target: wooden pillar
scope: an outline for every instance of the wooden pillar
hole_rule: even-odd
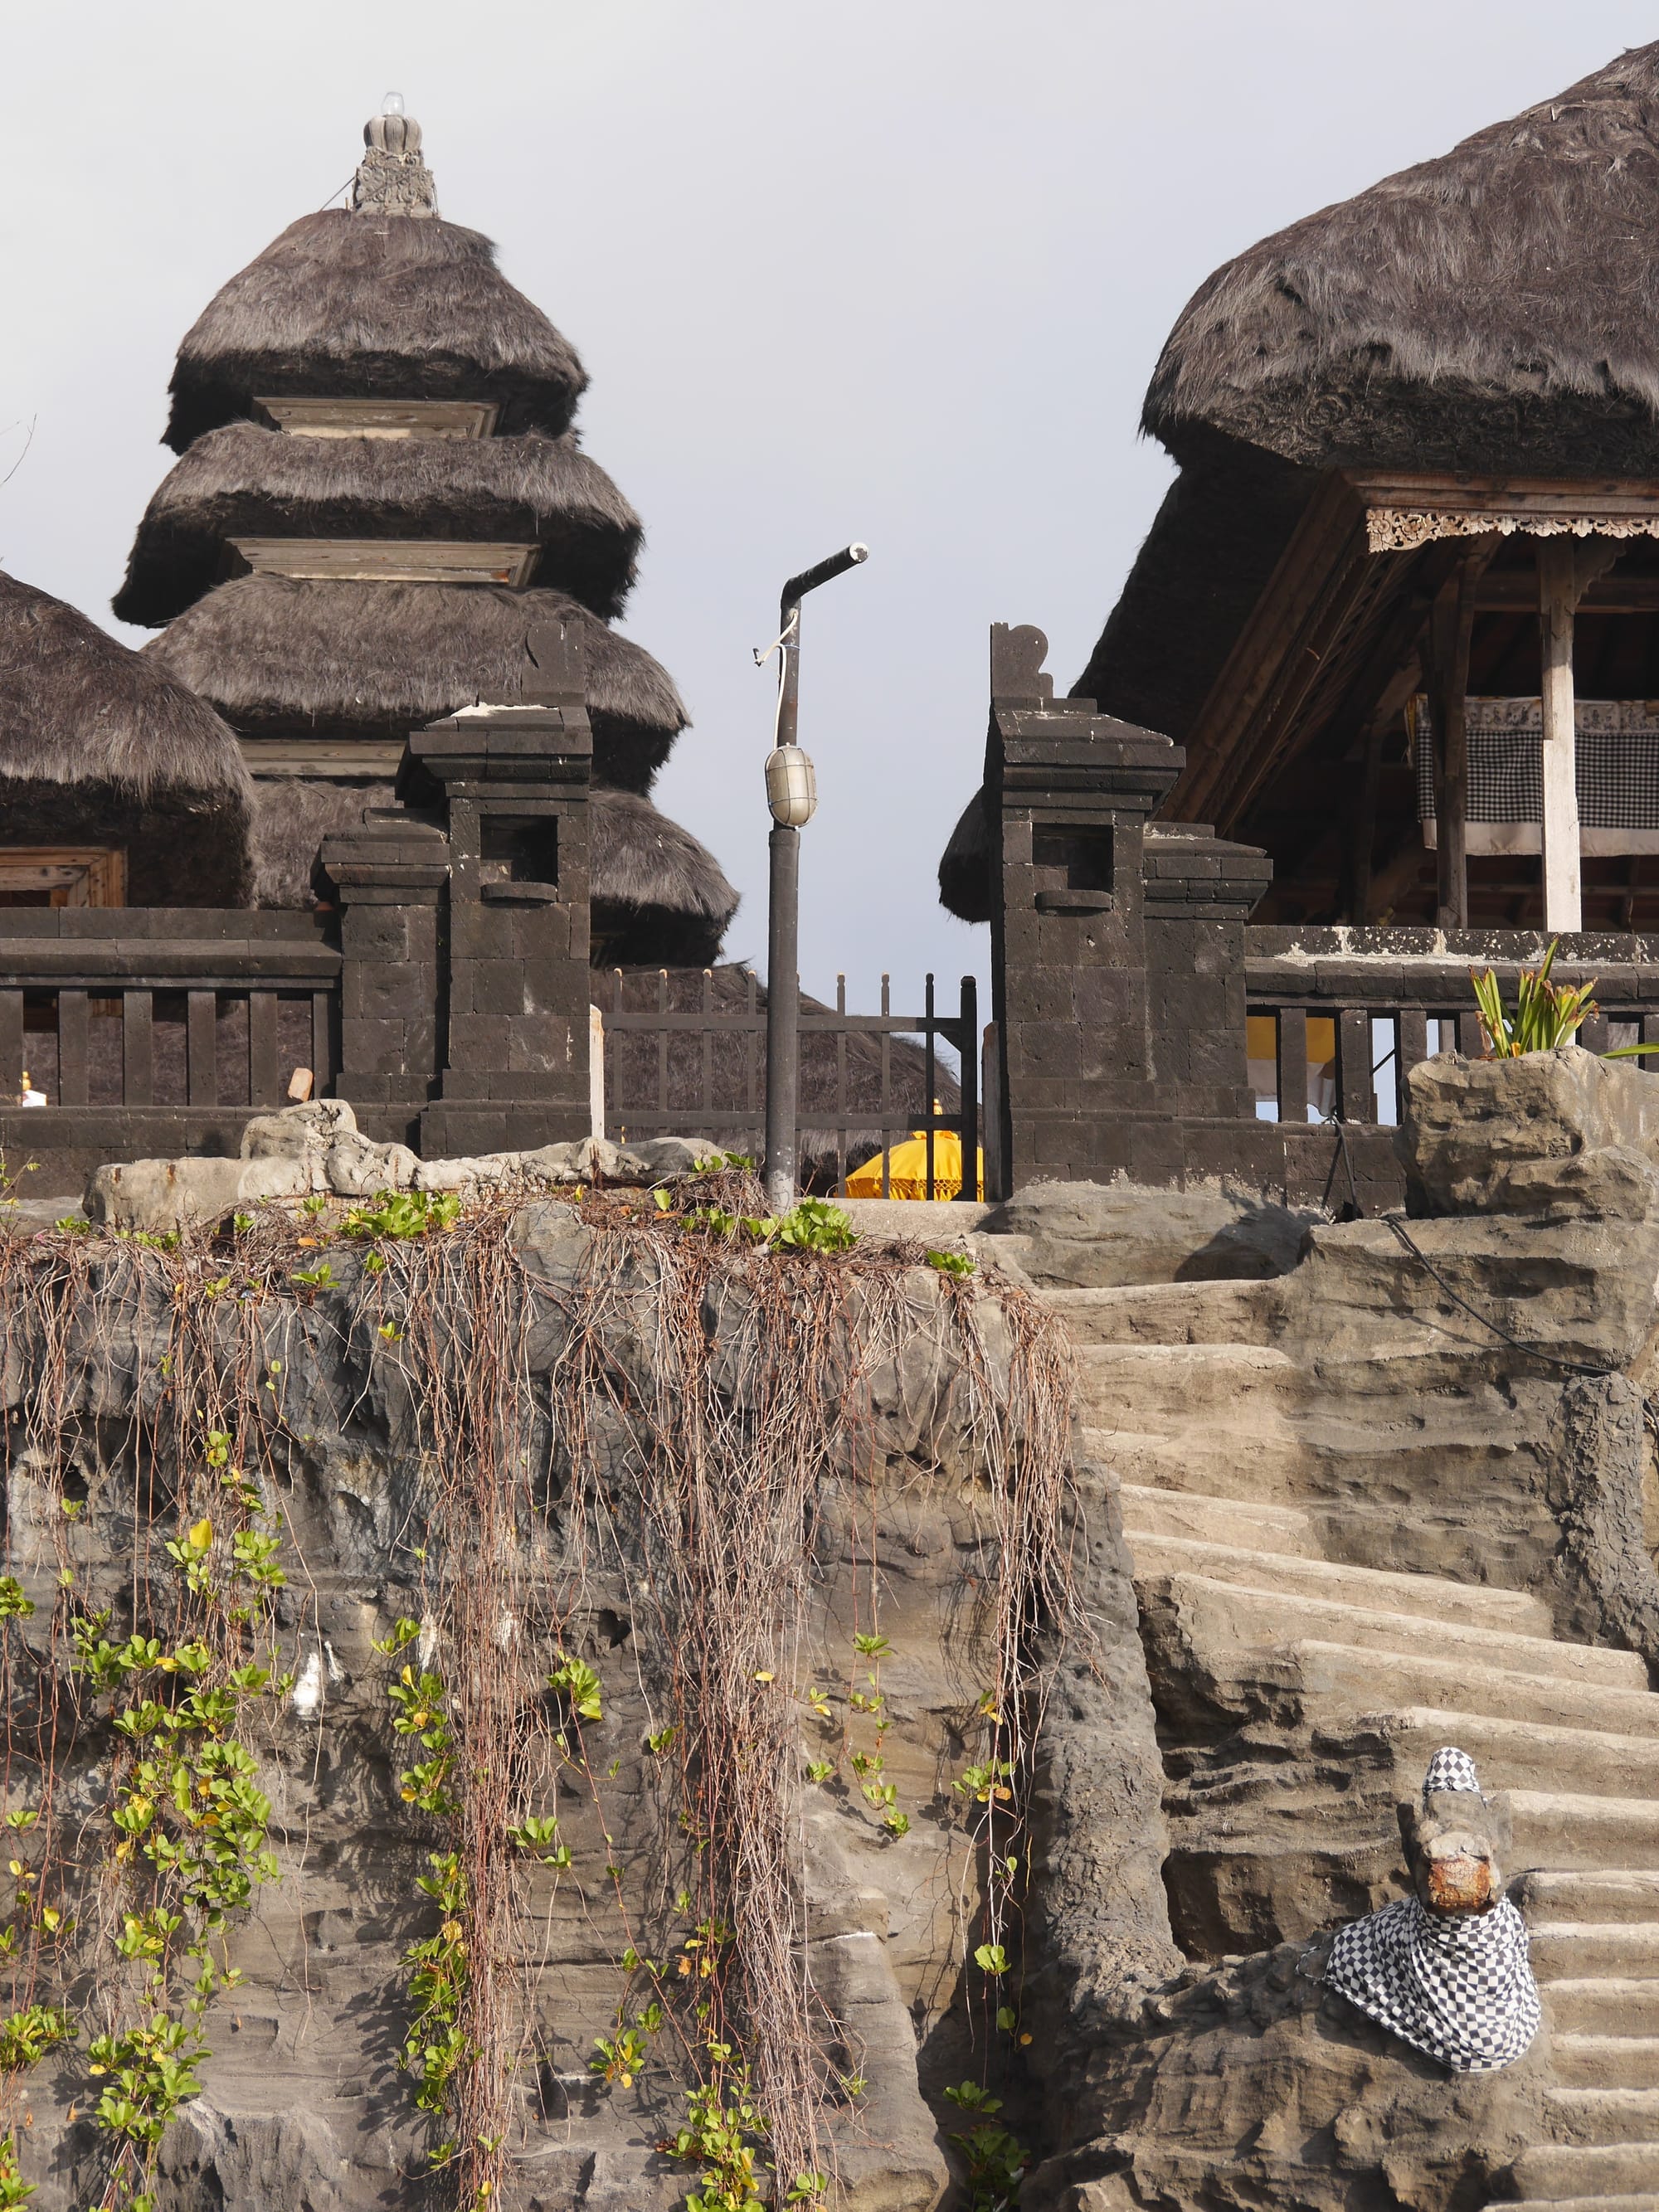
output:
[[[1425,672],[1433,726],[1436,752],[1437,921],[1442,929],[1463,929],[1468,926],[1467,841],[1468,787],[1467,745],[1467,694],[1476,584],[1491,562],[1499,540],[1494,537],[1475,540],[1439,594],[1431,615]]]
[[[1576,729],[1572,659],[1575,611],[1579,592],[1576,545],[1571,538],[1559,537],[1539,540],[1537,559],[1542,659],[1541,829],[1544,927],[1551,934],[1578,932],[1582,927],[1580,830],[1576,785]]]

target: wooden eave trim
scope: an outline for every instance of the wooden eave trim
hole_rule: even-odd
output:
[[[1173,818],[1211,820],[1223,835],[1232,826],[1215,808],[1213,794],[1252,734],[1251,753],[1272,749],[1273,732],[1319,667],[1316,636],[1330,641],[1338,632],[1369,555],[1364,507],[1342,472],[1330,472],[1316,489],[1255,607],[1244,624],[1185,739],[1187,765],[1164,811]],[[1290,666],[1294,651],[1303,667]]]
[[[482,541],[333,538],[323,538],[247,537],[230,540],[235,552],[256,574],[270,574],[291,580],[476,583],[521,587],[527,583],[540,550],[539,545]]]

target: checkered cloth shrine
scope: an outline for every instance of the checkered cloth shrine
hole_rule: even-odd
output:
[[[1540,2021],[1540,1999],[1529,1963],[1527,1929],[1517,1910],[1505,1897],[1484,1913],[1445,1917],[1430,1913],[1413,1893],[1340,1930],[1323,1978],[1327,1984],[1380,2024],[1455,2072],[1493,2071],[1514,2062],[1528,2049]],[[1474,1765],[1465,1753],[1449,1746],[1437,1753],[1425,1776],[1423,1797],[1451,1790],[1480,1795]]]

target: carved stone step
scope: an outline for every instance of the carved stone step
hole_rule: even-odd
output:
[[[1079,1398],[1088,1421],[1092,1425],[1153,1433],[1187,1432],[1206,1415],[1223,1416],[1235,1432],[1247,1425],[1284,1425],[1290,1407],[1305,1395],[1306,1379],[1296,1363],[1284,1352],[1258,1346],[1135,1345],[1082,1346],[1078,1352]]]
[[[1639,2203],[1659,2191],[1659,2136],[1652,2141],[1602,2148],[1580,2148],[1565,2145],[1540,2145],[1527,2148],[1516,2158],[1512,2171],[1522,2202],[1545,2201],[1558,2207],[1599,2199],[1605,2212],[1610,2198],[1616,2206],[1627,2194]]]
[[[1659,2136],[1659,2087],[1640,2088],[1559,2089],[1545,2091],[1544,2103],[1552,2122],[1565,2139],[1589,2145],[1652,2145]],[[1659,2163],[1656,2163],[1651,2178],[1659,2182]]]
[[[1558,2081],[1565,2087],[1650,2087],[1659,2080],[1659,2039],[1632,2036],[1559,2034],[1553,2038],[1552,2056]]]
[[[1538,1792],[1519,1790],[1509,1792],[1517,1841],[1526,1837],[1525,1857],[1551,1869],[1626,1868],[1659,1869],[1659,1802],[1621,1800],[1559,1792]]]
[[[1458,1665],[1452,1682],[1446,1664],[1431,1654],[1389,1654],[1310,1638],[1289,1646],[1285,1655],[1305,1697],[1328,1698],[1353,1711],[1386,1700],[1401,1709],[1431,1707],[1454,1692],[1460,1711],[1503,1719],[1526,1719],[1544,1725],[1659,1737],[1659,1698],[1646,1690],[1613,1690],[1599,1684],[1587,1686],[1516,1668]]]
[[[1600,1923],[1559,1922],[1532,1930],[1531,1954],[1535,1973],[1540,1981],[1589,1978],[1598,1975],[1626,1980],[1659,1979],[1659,1923]],[[1653,2085],[1659,2086],[1659,2070],[1651,2076]]]
[[[1659,1983],[1652,1979],[1623,1979],[1604,1976],[1581,1979],[1550,1981],[1543,1992],[1554,2033],[1559,2034],[1659,2036]]]
[[[1518,1791],[1578,1790],[1589,1796],[1649,1806],[1659,1816],[1659,1736],[1624,1735],[1580,1728],[1558,1728],[1524,1720],[1431,1708],[1413,1708],[1378,1717],[1394,1747],[1402,1796],[1417,1789],[1429,1759],[1443,1744],[1456,1743],[1474,1759],[1487,1789],[1506,1788],[1514,1807]],[[1516,1867],[1551,1863],[1548,1854],[1518,1810],[1515,1814],[1515,1857]]]
[[[1063,1320],[1079,1346],[1138,1343],[1214,1346],[1263,1344],[1282,1304],[1282,1291],[1276,1282],[1221,1281],[1186,1282],[1127,1287],[1048,1290],[1042,1298]]]
[[[1647,1689],[1646,1668],[1638,1655],[1385,1611],[1298,1594],[1292,1598],[1243,1588],[1205,1576],[1182,1572],[1138,1578],[1145,1604],[1177,1608],[1188,1632],[1209,1642],[1230,1641],[1267,1651],[1298,1638],[1311,1638],[1389,1652],[1429,1654],[1440,1659],[1453,1686],[1461,1665],[1496,1667],[1588,1685],[1635,1690]]]
[[[1535,1871],[1524,1875],[1511,1892],[1531,1927],[1540,1928],[1559,1921],[1597,1923],[1659,1921],[1659,1873],[1622,1869],[1571,1872]]]
[[[1126,1532],[1138,1580],[1142,1575],[1188,1571],[1270,1595],[1304,1595],[1377,1613],[1405,1613],[1548,1641],[1553,1638],[1552,1615],[1541,1601],[1520,1593],[1429,1576],[1401,1574],[1318,1559],[1287,1557],[1266,1549],[1247,1549],[1184,1536],[1165,1536],[1126,1525]]]
[[[1293,1504],[1292,1477],[1297,1461],[1295,1447],[1277,1431],[1265,1435],[1227,1425],[1216,1418],[1164,1434],[1143,1431],[1131,1421],[1121,1426],[1098,1426],[1085,1411],[1085,1447],[1090,1457],[1116,1473],[1123,1486],[1166,1489],[1172,1492],[1226,1498],[1241,1504]]]
[[[1638,2194],[1613,2194],[1559,2198],[1538,2197],[1490,2203],[1482,2212],[1659,2212],[1659,2193],[1644,2192]]]
[[[1127,1482],[1121,1485],[1121,1505],[1126,1532],[1133,1547],[1136,1534],[1187,1538],[1304,1559],[1322,1559],[1322,1549],[1311,1516],[1300,1508]]]

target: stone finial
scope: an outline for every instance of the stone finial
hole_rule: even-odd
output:
[[[405,113],[401,94],[389,92],[380,112],[364,125],[365,155],[355,175],[350,203],[353,211],[428,216],[437,215],[435,181],[421,157],[422,133],[418,122]]]

